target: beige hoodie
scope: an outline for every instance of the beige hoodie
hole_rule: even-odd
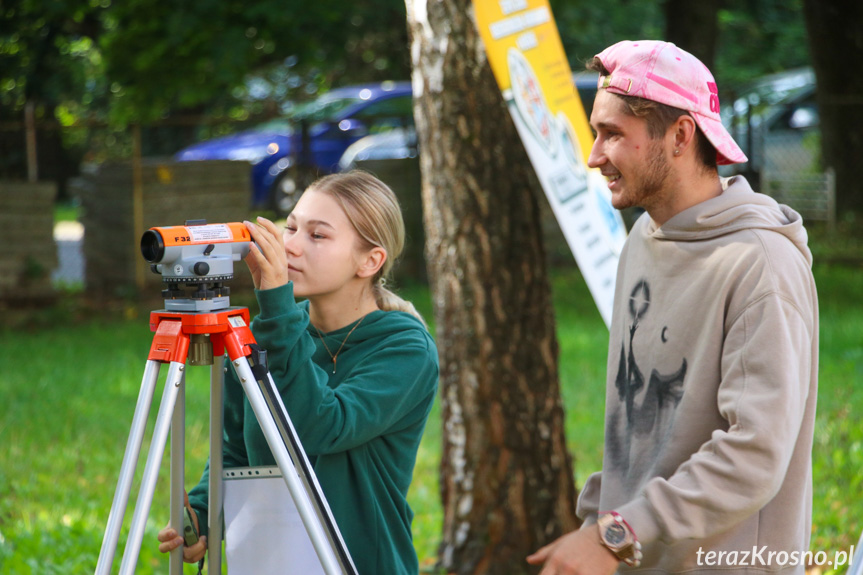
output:
[[[754,193],[742,177],[723,181],[723,194],[683,211],[658,228],[646,214],[637,221],[624,248],[618,271],[608,361],[605,450],[603,472],[591,475],[580,496],[578,514],[592,524],[598,511],[616,510],[627,520],[644,546],[644,561],[639,569],[621,568],[621,572],[658,573],[803,573],[811,522],[811,454],[817,390],[818,326],[817,299],[805,229],[798,213],[766,196]]]

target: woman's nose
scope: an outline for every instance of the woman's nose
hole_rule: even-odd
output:
[[[286,253],[289,253],[293,255],[299,255],[300,251],[299,242],[294,240],[298,234],[285,231],[283,238],[283,242]]]

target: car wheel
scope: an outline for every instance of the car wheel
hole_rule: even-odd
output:
[[[292,170],[288,170],[281,174],[272,186],[271,197],[272,209],[281,217],[285,217],[292,211],[305,187],[299,180],[296,171]]]

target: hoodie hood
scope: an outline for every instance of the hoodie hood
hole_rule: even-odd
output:
[[[656,240],[691,241],[703,241],[744,230],[768,230],[785,236],[797,247],[811,267],[812,256],[808,246],[808,236],[803,224],[802,216],[790,207],[778,203],[772,198],[764,194],[754,192],[744,177],[737,176],[730,178],[721,178],[723,191],[721,195],[693,206],[676,215],[659,227],[645,214],[646,234]]]

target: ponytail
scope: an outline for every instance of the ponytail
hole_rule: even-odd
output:
[[[407,313],[415,317],[422,323],[424,327],[428,328],[424,319],[412,303],[404,299],[385,287],[386,283],[386,279],[382,277],[373,284],[373,288],[376,301],[379,308],[384,311],[399,311]]]

